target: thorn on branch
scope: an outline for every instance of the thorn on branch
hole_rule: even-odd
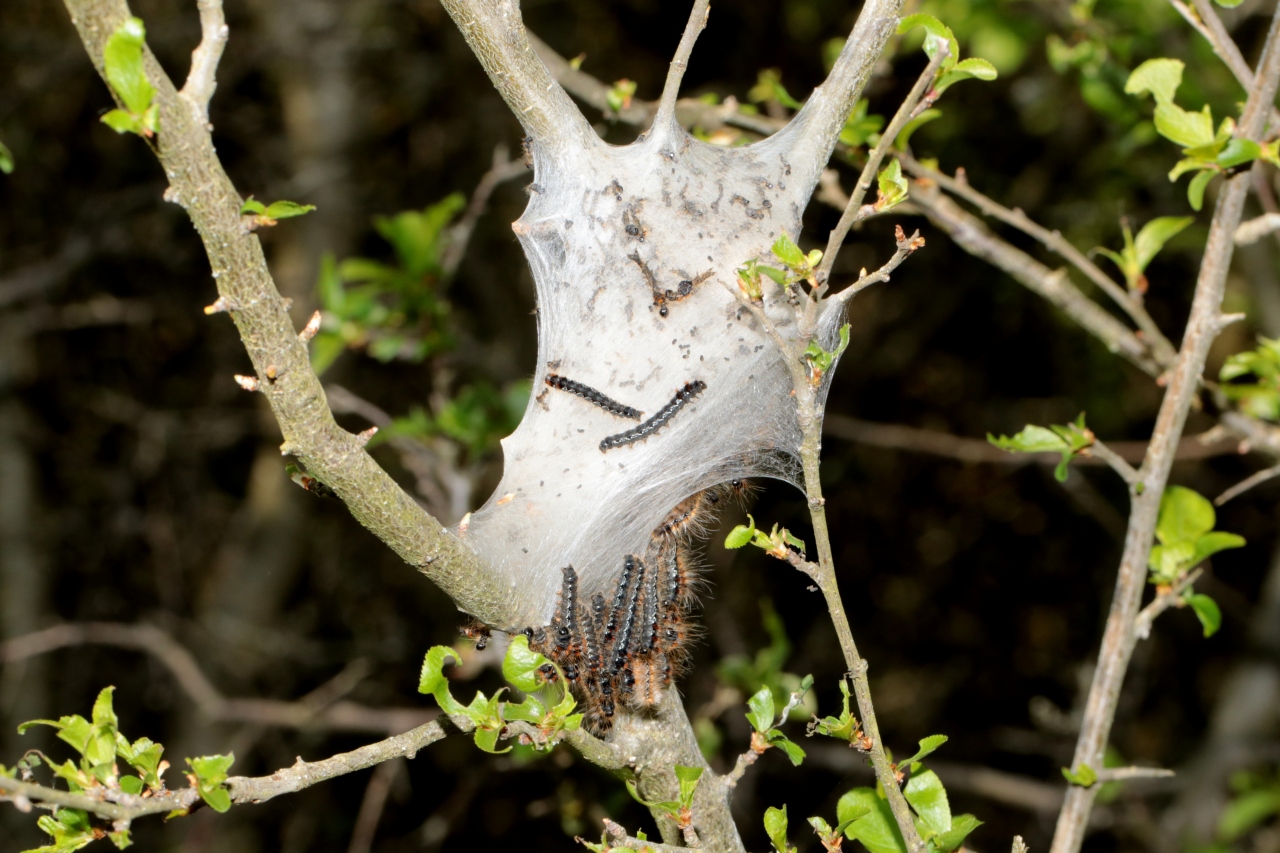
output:
[[[368,428],[355,435],[356,440],[361,447],[366,446],[371,438],[378,432],[378,428],[376,425]]]
[[[319,331],[322,319],[322,313],[317,309],[313,314],[304,328],[299,332],[298,337],[303,344],[309,343]]]
[[[224,296],[220,296],[217,300],[203,309],[204,315],[210,315],[238,310],[239,306],[234,301],[230,300]]]

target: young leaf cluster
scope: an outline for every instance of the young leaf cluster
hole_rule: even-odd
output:
[[[1021,431],[1013,436],[998,436],[988,434],[988,441],[996,447],[1011,452],[1026,453],[1059,452],[1062,459],[1055,469],[1055,477],[1060,483],[1066,480],[1069,461],[1095,443],[1095,436],[1086,426],[1084,412],[1074,422],[1062,425],[1052,425],[1048,426],[1028,425]]]
[[[661,812],[677,823],[678,827],[683,831],[691,827],[693,822],[692,804],[698,783],[703,773],[703,768],[675,765],[673,769],[678,783],[678,799],[674,801],[665,801],[649,802],[641,797],[634,780],[627,780],[626,786],[629,793],[636,801],[650,808]]]
[[[794,766],[799,766],[805,757],[804,750],[788,738],[777,726],[785,722],[791,710],[791,706],[785,707],[780,714],[776,710],[774,696],[768,685],[762,687],[748,699],[749,712],[745,715],[753,727],[752,749],[759,754],[772,747],[780,748],[788,757]],[[812,688],[813,676],[805,676],[793,696],[794,706],[798,706],[802,697]]]
[[[538,750],[550,750],[562,732],[581,728],[582,714],[573,713],[576,703],[565,684],[563,672],[545,657],[529,648],[527,638],[518,634],[512,639],[503,662],[503,676],[514,686],[527,694],[522,703],[502,701],[503,687],[490,698],[478,691],[470,704],[464,706],[451,695],[444,667],[449,660],[460,660],[454,650],[443,646],[432,647],[425,657],[420,676],[418,692],[432,695],[449,717],[468,719],[474,728],[476,746],[489,753],[506,753],[512,748],[498,749],[497,742],[504,735],[508,721],[526,721],[538,727],[540,738],[532,744]],[[548,666],[555,672],[555,687],[548,686]]]
[[[250,232],[261,227],[270,227],[278,224],[279,220],[298,217],[315,210],[315,205],[306,205],[286,200],[279,200],[266,205],[251,196],[243,202],[239,213],[245,218],[246,226]]]
[[[1221,389],[1226,396],[1237,404],[1244,413],[1257,418],[1272,421],[1280,421],[1280,341],[1261,337],[1257,349],[1229,356],[1218,375],[1223,383]],[[1232,381],[1248,377],[1255,381],[1239,382]]]
[[[146,36],[144,23],[140,18],[132,17],[121,24],[108,39],[104,49],[104,65],[107,82],[124,107],[110,110],[100,120],[118,133],[130,132],[148,138],[154,136],[158,127],[158,105],[154,103],[155,90],[145,74],[143,50]]]
[[[762,549],[769,555],[786,561],[792,552],[804,557],[804,543],[785,528],[780,528],[776,523],[768,534],[756,528],[753,517],[749,514],[747,524],[735,526],[725,538],[725,547],[729,549],[737,549],[750,544]]]
[[[63,780],[71,792],[107,799],[161,793],[166,789],[163,776],[170,764],[162,759],[164,747],[144,737],[132,742],[119,731],[119,722],[113,707],[114,687],[106,687],[97,696],[89,719],[76,715],[63,716],[57,720],[33,720],[18,726],[19,735],[36,726],[48,726],[56,729],[58,738],[71,746],[81,758],[56,764],[41,753],[32,751],[19,765],[26,773],[43,761],[56,777]],[[59,808],[50,816],[41,817],[37,825],[54,839],[51,844],[29,853],[67,853],[81,848],[98,838],[107,837],[121,850],[131,844],[128,826],[115,826],[107,833],[94,827],[87,812],[71,808]],[[234,755],[186,759],[192,770],[187,776],[207,805],[220,812],[226,812],[231,806],[230,795],[224,785]],[[133,773],[120,773],[121,760]]]
[[[1178,486],[1169,486],[1163,494],[1155,533],[1160,544],[1153,546],[1149,558],[1150,580],[1159,589],[1169,589],[1202,561],[1219,551],[1242,547],[1246,540],[1236,534],[1214,530],[1216,515],[1211,502],[1193,490]],[[1182,603],[1191,607],[1201,622],[1206,638],[1216,632],[1222,623],[1220,609],[1210,596],[1194,593],[1189,587],[1182,595]]]
[[[1236,122],[1229,116],[1222,119],[1215,132],[1211,109],[1207,104],[1198,112],[1187,111],[1174,102],[1175,93],[1181,82],[1185,66],[1181,61],[1168,58],[1156,58],[1142,63],[1131,73],[1125,86],[1125,93],[1139,95],[1150,92],[1156,103],[1154,119],[1156,132],[1182,147],[1183,158],[1171,170],[1168,177],[1172,182],[1188,172],[1195,173],[1188,187],[1188,200],[1194,210],[1201,210],[1206,186],[1215,175],[1237,171],[1259,158],[1280,166],[1280,139],[1260,146],[1257,142],[1235,136]]]
[[[926,31],[923,47],[930,59],[935,58],[941,50],[946,50],[947,54],[941,63],[930,100],[934,99],[956,83],[969,79],[988,81],[996,79],[998,71],[989,61],[976,57],[960,60],[959,42],[950,29],[934,16],[921,13],[906,16],[901,20],[897,29],[897,34],[905,34],[918,27],[922,27]]]
[[[1135,238],[1126,219],[1121,222],[1125,246],[1119,253],[1103,247],[1099,247],[1094,250],[1111,260],[1121,270],[1131,293],[1146,294],[1148,287],[1145,269],[1168,241],[1194,221],[1192,217],[1157,217],[1142,227]]]
[[[324,317],[321,330],[314,340],[312,362],[318,373],[326,369],[345,348],[362,350],[383,363],[398,359],[416,363],[455,344],[447,326],[451,307],[443,294],[448,280],[442,261],[449,244],[448,227],[465,206],[465,197],[456,192],[420,211],[405,211],[390,217],[378,217],[374,228],[393,248],[397,263],[389,264],[359,256],[337,262],[328,255],[323,260],[317,289]]]

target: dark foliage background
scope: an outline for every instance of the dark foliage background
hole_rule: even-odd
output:
[[[288,482],[270,413],[230,379],[250,368],[228,319],[200,313],[215,295],[202,249],[145,146],[98,123],[110,101],[57,2],[10,0],[0,5],[0,138],[14,150],[18,170],[0,181],[0,638],[67,621],[152,621],[182,640],[226,695],[298,699],[362,657],[371,671],[348,698],[373,706],[428,707],[413,688],[427,646],[454,642],[459,616],[448,601],[350,519],[339,503],[314,498]],[[1056,816],[1051,797],[1074,745],[1071,724],[1110,598],[1127,506],[1123,485],[1105,468],[1074,468],[1065,487],[1037,465],[980,465],[828,438],[823,465],[842,588],[871,676],[886,742],[901,752],[929,733],[952,737],[936,762],[956,808],[983,818],[973,849],[1004,850],[1015,831],[1044,851]],[[388,256],[370,220],[474,189],[499,144],[518,153],[521,132],[436,0],[227,0],[232,33],[212,111],[220,155],[243,193],[317,203],[318,212],[263,234],[279,281],[301,326],[314,307],[321,254]],[[944,118],[916,134],[914,148],[1085,247],[1120,244],[1118,219],[1187,213],[1183,189],[1164,180],[1176,152],[1139,127],[1143,107],[1121,93],[1125,70],[1154,55],[1187,60],[1186,99],[1228,111],[1242,96],[1203,44],[1161,0],[1112,2],[1095,22],[1059,0],[937,0],[926,5],[957,30],[966,53],[989,57],[1002,71],[997,83],[959,85],[943,100]],[[1108,440],[1147,438],[1160,390],[1017,284],[953,246],[923,220],[900,217],[930,241],[894,278],[852,304],[853,341],[831,395],[830,412],[972,437],[1088,414],[1091,427]],[[606,812],[630,828],[650,825],[616,782],[563,751],[539,760],[483,756],[462,738],[435,745],[396,776],[374,850],[572,849],[572,834],[595,835]],[[1203,586],[1225,609],[1223,632],[1206,642],[1188,611],[1164,616],[1132,667],[1113,742],[1126,761],[1184,767],[1222,752],[1206,733],[1220,705],[1224,683],[1247,664],[1277,679],[1278,653],[1248,640],[1265,579],[1272,575],[1277,488],[1270,485],[1226,506],[1218,527],[1245,535],[1249,547],[1219,556]],[[86,711],[100,687],[114,683],[124,731],[163,740],[173,758],[235,748],[238,773],[253,774],[360,745],[376,735],[210,724],[150,657],[89,645],[6,666],[0,679],[0,756],[10,763],[29,747],[54,748],[46,734],[12,735],[19,720]],[[397,416],[477,382],[505,383],[530,376],[535,350],[532,285],[509,225],[523,207],[522,178],[499,187],[448,292],[458,348],[417,365],[346,353],[325,376]],[[760,603],[776,608],[793,643],[786,670],[815,675],[824,712],[835,703],[841,657],[818,596],[780,563],[715,547],[709,549],[705,639],[684,689],[692,715],[717,699],[716,661],[767,646]],[[760,0],[716,5],[686,77],[686,91],[746,97],[760,69],[774,66],[797,97],[822,80],[824,42],[848,33],[857,11],[847,0]],[[366,772],[260,806],[135,827],[138,849],[192,852],[346,850],[369,776]],[[656,97],[688,5],[664,0],[528,0],[530,28],[601,80],[635,79],[640,97]],[[800,770],[771,753],[748,775],[735,801],[749,848],[766,847],[759,819],[766,805],[790,804],[794,842],[818,850],[798,818],[832,813],[840,793],[871,778],[854,753],[818,745]],[[1168,821],[1191,800],[1211,818],[1226,791],[1223,772],[1184,774],[1183,788],[1124,794],[1103,809],[1090,851],[1169,848]],[[1274,243],[1239,253],[1227,307],[1252,313],[1220,340],[1212,368],[1259,332],[1280,333]],[[1151,268],[1150,310],[1176,342],[1186,313],[1207,212]],[[136,0],[154,50],[179,80],[199,35],[194,2]],[[1261,466],[1258,457],[1225,457],[1176,465],[1173,479],[1211,496]],[[891,113],[924,61],[903,45],[868,89],[872,112]],[[1094,36],[1112,49],[1101,69],[1054,71],[1045,44]],[[751,507],[756,520],[807,530],[803,505],[792,489],[771,485]],[[845,276],[888,257],[893,221],[871,223],[840,258]],[[0,810],[0,851],[41,844],[31,818]],[[718,716],[721,766],[747,744],[740,702]],[[1276,763],[1280,733],[1263,709],[1246,760]],[[1256,2],[1228,18],[1251,60],[1260,45]],[[477,506],[497,479],[499,452],[467,466]],[[808,241],[823,242],[836,214],[814,204]],[[1015,775],[1004,794],[973,781],[982,767]],[[384,445],[378,458],[412,485],[398,453]],[[492,689],[498,673],[471,666],[476,686]],[[608,139],[623,143],[636,131],[601,122]]]

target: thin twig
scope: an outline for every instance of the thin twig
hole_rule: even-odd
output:
[[[1084,766],[1101,768],[1119,700],[1121,688],[1136,641],[1135,631],[1159,507],[1182,429],[1199,388],[1208,352],[1220,328],[1221,305],[1234,246],[1233,237],[1240,220],[1250,181],[1248,172],[1228,178],[1219,194],[1209,232],[1181,350],[1174,365],[1157,419],[1148,456],[1142,468],[1145,491],[1133,496],[1129,527],[1111,608],[1085,710],[1071,770],[1078,772]],[[1276,8],[1258,73],[1237,129],[1237,137],[1256,141],[1262,135],[1280,80],[1280,8]],[[1080,850],[1097,786],[1069,788],[1057,825],[1051,853],[1076,853]]]
[[[368,853],[371,849],[394,781],[400,770],[401,764],[400,760],[392,760],[379,765],[374,771],[367,785],[348,847],[347,853]]]
[[[848,200],[839,222],[830,234],[824,255],[817,270],[817,281],[824,285],[828,278],[836,257],[851,227],[862,217],[861,203],[877,174],[881,162],[903,128],[918,113],[917,106],[923,106],[922,101],[928,91],[930,102],[937,96],[931,90],[941,65],[950,53],[946,45],[942,45],[931,59],[902,103],[877,144],[872,150]]]
[[[1177,774],[1171,769],[1130,766],[1128,767],[1102,769],[1097,771],[1097,782],[1102,783],[1141,779],[1172,778]]]
[[[362,666],[349,666],[336,678],[298,702],[257,698],[226,698],[209,680],[192,654],[163,629],[144,624],[94,623],[73,623],[60,625],[0,642],[0,663],[8,664],[63,648],[92,644],[137,650],[153,656],[172,674],[180,687],[194,702],[202,716],[213,722],[239,722],[288,728],[379,733],[402,732],[433,719],[437,712],[416,708],[373,708],[346,701],[338,701],[363,677]]]
[[[510,160],[505,145],[497,145],[494,150],[491,167],[481,178],[474,190],[467,208],[463,215],[449,231],[449,241],[440,264],[447,279],[453,276],[462,260],[479,218],[486,212],[489,200],[495,189],[502,183],[527,173],[527,167],[519,160]]]
[[[368,768],[399,757],[413,758],[422,749],[447,735],[439,722],[433,721],[412,730],[360,748],[315,762],[304,762],[299,758],[295,764],[264,777],[231,777],[225,782],[234,804],[261,803],[283,794],[296,792],[336,777]],[[21,795],[33,803],[43,803],[81,809],[112,821],[130,821],[144,816],[191,808],[200,800],[199,793],[193,788],[185,788],[146,797],[102,790],[79,794],[0,776],[0,790],[9,800]]]
[[[1082,455],[1091,455],[1101,460],[1108,465],[1120,475],[1131,488],[1141,482],[1141,474],[1136,470],[1120,455],[1095,438],[1093,443],[1083,451]]]
[[[1175,350],[1142,305],[1058,232],[1049,230],[1031,220],[1020,210],[1007,208],[974,189],[962,178],[953,178],[921,164],[909,155],[900,153],[899,158],[907,171],[914,175],[934,182],[950,193],[958,196],[975,205],[984,215],[993,217],[1024,232],[1067,260],[1102,290],[1129,316],[1141,330],[1155,360],[1166,368],[1174,358]]]
[[[1265,236],[1280,230],[1280,213],[1273,213],[1269,212],[1241,224],[1237,229],[1234,235],[1235,243],[1240,246],[1250,245]]]
[[[1280,475],[1280,464],[1258,472],[1243,480],[1220,494],[1214,501],[1215,505],[1220,506],[1249,490],[1263,483]]]
[[[652,853],[684,853],[687,849],[645,839],[640,839],[629,836],[624,827],[605,817],[603,823],[610,840],[611,846]]]
[[[654,127],[661,132],[662,127],[675,121],[675,110],[681,83],[687,67],[689,58],[699,35],[706,25],[709,13],[709,0],[694,0],[688,20],[675,54],[669,66],[663,90],[654,119]]]
[[[731,790],[735,788],[738,783],[745,774],[746,770],[758,760],[761,754],[753,749],[749,749],[738,756],[732,769],[725,777],[725,783]]]
[[[831,297],[828,301],[835,306],[843,306],[854,296],[872,284],[888,281],[892,273],[906,258],[925,245],[925,241],[917,229],[910,237],[906,236],[901,226],[896,226],[895,233],[897,250],[890,260],[874,272],[862,275],[856,282]]]
[[[1198,568],[1188,572],[1170,587],[1159,592],[1152,601],[1141,610],[1135,620],[1134,627],[1134,635],[1136,639],[1145,640],[1149,638],[1155,619],[1169,608],[1182,605],[1182,596],[1204,573],[1203,568]]]
[[[179,95],[187,101],[195,112],[196,120],[208,124],[208,106],[216,88],[216,71],[229,36],[229,29],[225,21],[222,0],[197,0],[201,26],[201,42],[193,52],[189,74]]]

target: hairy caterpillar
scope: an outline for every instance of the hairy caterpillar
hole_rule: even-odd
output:
[[[600,442],[600,451],[605,451],[646,439],[664,427],[680,410],[688,402],[707,388],[706,383],[699,379],[684,385],[662,409],[648,420],[638,426],[624,432],[607,437]]]
[[[617,416],[633,420],[640,421],[643,413],[632,407],[623,404],[586,385],[556,374],[548,374],[545,378],[545,383],[550,387],[573,394]]]

